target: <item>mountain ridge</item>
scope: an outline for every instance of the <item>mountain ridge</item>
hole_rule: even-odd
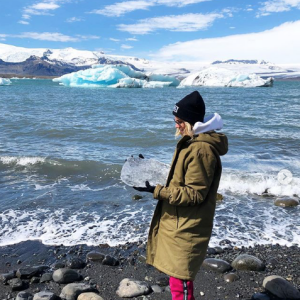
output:
[[[171,62],[151,61],[141,58],[129,56],[106,54],[101,51],[78,50],[71,47],[60,49],[38,48],[26,48],[0,43],[0,76],[4,77],[21,76],[29,77],[33,76],[42,77],[58,77],[68,73],[86,69],[98,64],[122,64],[127,65],[135,70],[150,73],[169,75],[175,75],[179,78],[184,78],[193,72],[197,72],[212,65],[243,73],[253,73],[258,74],[264,77],[293,78],[300,77],[300,69],[293,70],[284,68],[263,60],[240,60],[230,59],[223,61],[217,60],[208,65],[200,62],[180,61]]]

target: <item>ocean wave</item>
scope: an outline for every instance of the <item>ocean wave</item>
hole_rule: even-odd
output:
[[[278,172],[272,174],[264,173],[252,173],[243,171],[231,170],[225,170],[222,175],[220,183],[219,190],[224,193],[229,192],[241,195],[246,194],[254,194],[261,195],[267,193],[276,196],[296,196],[300,197],[300,178],[296,177],[293,177],[291,182],[287,184],[283,184],[278,181]]]
[[[117,164],[113,164],[105,163],[97,161],[89,160],[77,161],[71,160],[50,158],[44,157],[31,157],[23,156],[25,157],[9,156],[0,156],[0,170],[7,170],[16,171],[21,170],[30,170],[31,174],[35,172],[37,175],[41,175],[60,176],[67,177],[73,175],[86,175],[97,176],[100,178],[105,178],[118,177],[121,169],[121,166]]]
[[[7,156],[4,156],[0,157],[0,162],[4,165],[11,165],[24,166],[33,165],[46,162],[44,161],[47,159],[43,157],[21,157]]]
[[[0,223],[2,229],[0,235],[0,246],[10,245],[28,240],[38,240],[47,245],[58,245],[62,244],[68,246],[80,244],[95,245],[102,243],[107,243],[112,246],[129,242],[135,242],[145,238],[145,232],[147,227],[144,216],[140,221],[144,221],[140,225],[136,223],[136,214],[145,215],[145,213],[141,213],[142,208],[134,212],[131,206],[126,206],[123,211],[118,212],[114,212],[112,216],[103,217],[96,213],[80,212],[68,216],[68,212],[63,209],[57,210],[54,212],[44,209],[33,211],[9,210],[0,214]],[[151,221],[149,216],[147,222]]]
[[[139,203],[118,208],[103,208],[99,211],[74,211],[59,209],[52,211],[48,209],[27,210],[7,210],[0,214],[0,225],[2,229],[0,233],[0,247],[28,240],[39,240],[48,245],[62,245],[70,246],[79,244],[96,245],[104,243],[114,246],[128,242],[146,241],[149,226],[154,206],[144,206]],[[210,245],[217,246],[222,239],[229,239],[235,246],[252,246],[258,244],[279,244],[289,246],[300,243],[299,206],[288,209],[278,207],[273,204],[273,200],[267,199],[253,199],[253,197],[225,195],[223,202],[217,206],[213,232]]]

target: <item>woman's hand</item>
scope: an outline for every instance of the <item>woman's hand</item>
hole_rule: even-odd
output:
[[[146,181],[145,183],[145,187],[137,187],[133,186],[134,189],[141,192],[147,192],[154,193],[155,187],[157,186],[154,186],[150,185],[149,181]]]

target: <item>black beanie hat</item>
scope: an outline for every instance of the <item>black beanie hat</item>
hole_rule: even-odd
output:
[[[174,115],[183,120],[190,123],[192,125],[199,121],[199,122],[203,122],[205,113],[205,104],[201,96],[198,91],[195,91],[190,94],[186,96],[176,104],[173,111],[173,115]]]

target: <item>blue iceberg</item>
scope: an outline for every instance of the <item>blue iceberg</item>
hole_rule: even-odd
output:
[[[176,77],[159,74],[152,74],[148,75],[140,71],[135,70],[129,66],[125,65],[94,65],[92,68],[71,73],[62,76],[58,78],[53,79],[54,82],[58,82],[62,85],[72,87],[100,87],[123,88],[160,88],[168,86],[178,86],[180,82]]]
[[[4,78],[0,78],[0,85],[10,85],[11,83],[10,79]]]

